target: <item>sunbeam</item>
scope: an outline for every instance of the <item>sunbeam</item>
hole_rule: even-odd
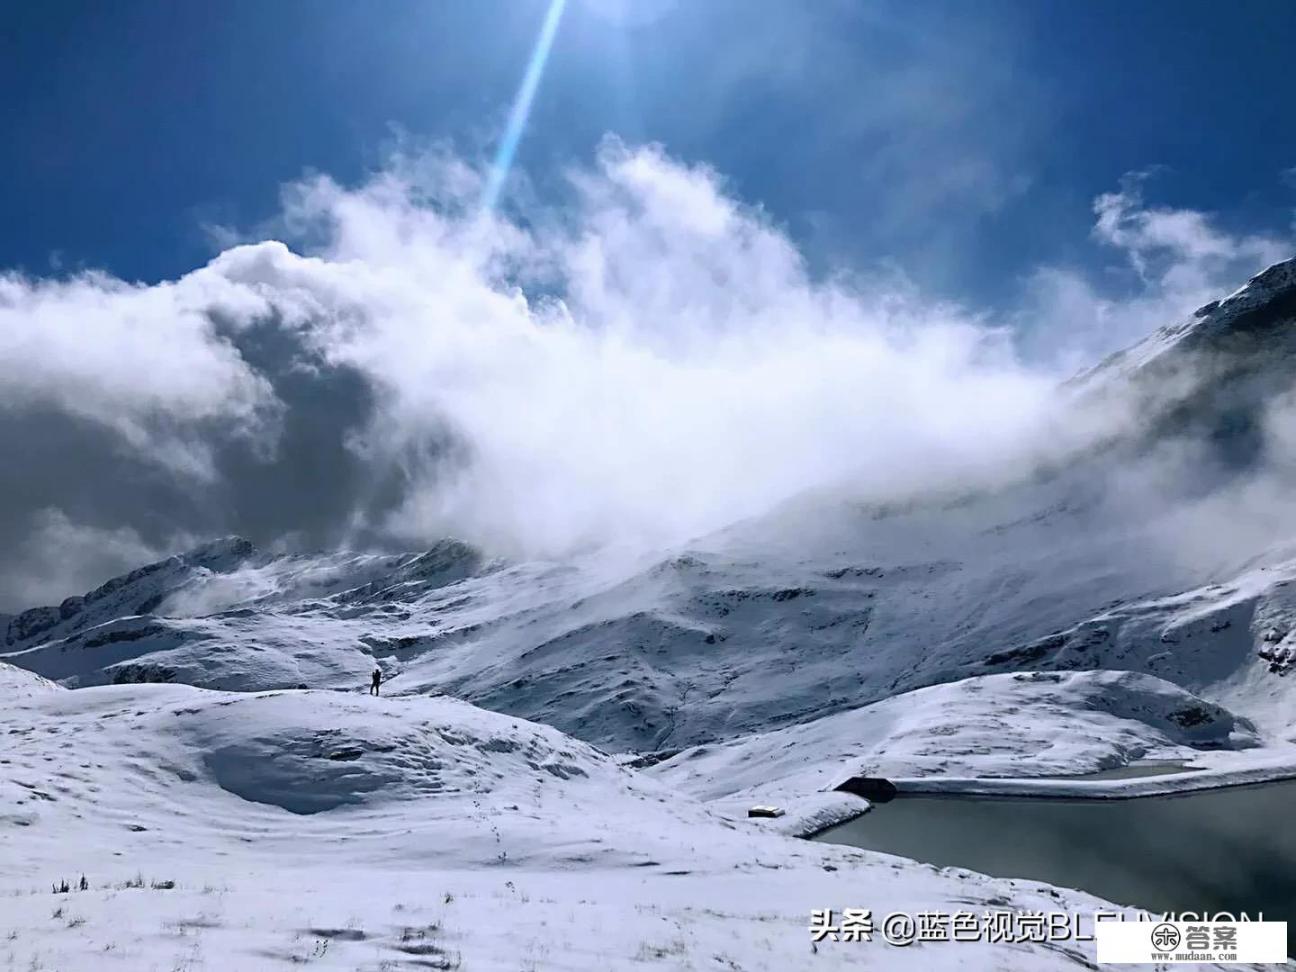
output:
[[[487,212],[494,209],[512,164],[522,135],[566,4],[566,0],[552,0],[509,115],[504,134],[495,155],[482,197],[482,209]]]

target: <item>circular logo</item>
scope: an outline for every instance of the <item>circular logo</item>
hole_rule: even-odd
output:
[[[1180,931],[1171,923],[1161,923],[1154,927],[1151,934],[1151,940],[1154,948],[1162,952],[1169,952],[1179,945],[1181,938]]]

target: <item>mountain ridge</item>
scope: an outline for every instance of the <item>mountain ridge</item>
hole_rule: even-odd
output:
[[[4,660],[72,686],[134,681],[181,681],[227,691],[306,687],[359,690],[376,664],[387,672],[390,690],[405,694],[446,693],[558,728],[602,747],[647,752],[702,744],[807,721],[923,687],[1014,668],[1115,667],[1163,674],[1166,652],[1129,644],[1114,654],[1096,641],[1101,630],[1142,630],[1137,624],[1100,621],[1134,605],[1213,597],[1212,585],[1232,585],[1260,563],[1284,575],[1296,551],[1264,542],[1207,557],[1182,557],[1183,518],[1197,498],[1113,499],[1112,478],[1124,472],[1125,454],[1087,455],[1050,473],[950,503],[900,505],[880,513],[837,503],[779,511],[676,550],[628,559],[506,563],[450,539],[422,552],[274,554],[231,536],[131,572],[60,605],[23,611],[8,623]],[[1263,336],[1296,342],[1289,315],[1296,306],[1296,259],[1263,270],[1237,291],[1095,369],[1084,381],[1109,392],[1115,375],[1128,387],[1178,385],[1164,376],[1192,371],[1197,387],[1160,412],[1147,408],[1149,427],[1167,428],[1165,416],[1189,406],[1216,415],[1221,384],[1238,393],[1237,370],[1251,376],[1246,395],[1272,396],[1286,356],[1257,354],[1253,344]],[[1273,676],[1286,672],[1288,647],[1256,636],[1245,650],[1229,649],[1242,671],[1266,652]],[[1226,368],[1195,370],[1203,348],[1241,357]],[[1193,692],[1210,691],[1213,683],[1181,668],[1175,677]],[[1139,645],[1162,636],[1149,630],[1133,639]]]

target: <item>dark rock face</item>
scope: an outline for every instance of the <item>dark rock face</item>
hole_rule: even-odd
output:
[[[1215,718],[1215,713],[1202,706],[1191,706],[1172,712],[1167,717],[1182,728],[1190,728],[1210,722]]]
[[[141,664],[130,664],[116,667],[113,672],[113,684],[164,683],[174,680],[175,674],[173,670],[161,665]]]
[[[59,623],[62,618],[59,609],[52,607],[38,607],[21,612],[10,621],[6,638],[6,645],[27,639]]]
[[[897,789],[892,782],[883,778],[861,777],[851,777],[835,787],[835,791],[848,793],[862,797],[876,803],[882,803],[889,802],[897,796]]]

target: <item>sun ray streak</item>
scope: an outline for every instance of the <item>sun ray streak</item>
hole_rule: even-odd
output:
[[[519,144],[566,4],[566,0],[551,0],[550,4],[517,94],[509,114],[503,137],[497,149],[482,196],[482,207],[485,212],[494,209],[512,165]]]

